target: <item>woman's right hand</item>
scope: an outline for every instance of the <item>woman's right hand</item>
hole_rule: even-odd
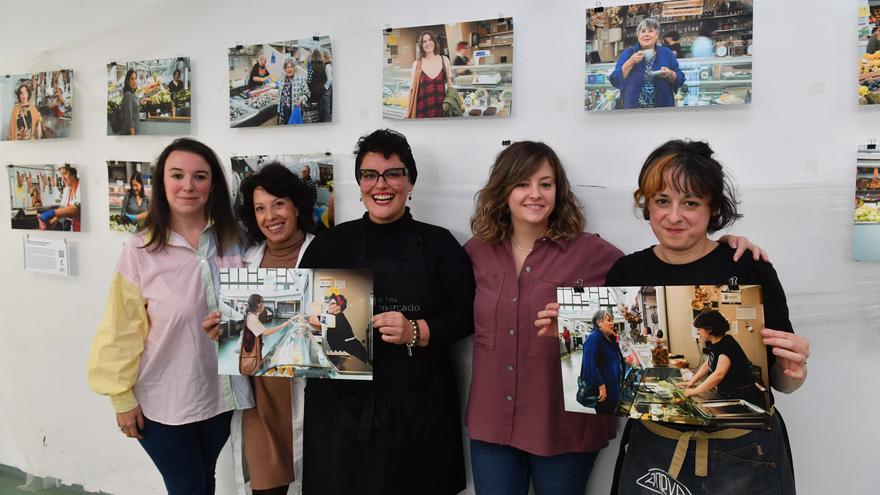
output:
[[[219,341],[219,326],[221,319],[221,313],[217,310],[206,315],[201,324],[203,331],[214,341]]]
[[[604,402],[607,396],[607,392],[606,385],[605,386],[604,384],[599,386],[598,395],[597,400],[600,402]]]
[[[538,312],[534,324],[538,329],[538,336],[543,337],[551,337],[558,336],[557,318],[558,314],[559,304],[555,302],[546,303],[544,310]]]
[[[643,60],[645,56],[642,50],[636,50],[630,57],[627,61],[626,63],[628,63],[632,66],[633,66],[639,63]]]
[[[138,404],[134,409],[120,413],[116,413],[117,424],[122,432],[129,438],[144,439],[140,432],[144,426],[144,419],[141,408]]]

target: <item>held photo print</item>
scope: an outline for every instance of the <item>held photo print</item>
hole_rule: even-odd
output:
[[[239,191],[241,183],[246,177],[261,170],[263,166],[275,162],[279,163],[284,166],[304,182],[312,191],[314,202],[313,216],[318,231],[332,228],[335,224],[334,218],[333,165],[333,158],[331,154],[317,153],[313,154],[283,155],[265,155],[235,156],[231,158],[232,170],[232,191],[234,199],[234,208],[236,212],[242,201]]]
[[[858,96],[860,105],[871,105],[880,103],[880,28],[880,0],[859,0],[858,11],[858,45],[859,49],[858,68],[859,79]]]
[[[229,115],[230,127],[258,127],[332,122],[333,68],[330,36],[316,36],[311,38],[233,47],[228,50],[229,90]]]
[[[220,286],[219,297],[221,316],[218,351],[219,374],[234,375],[290,377],[294,376],[372,380],[372,272],[368,270],[225,268],[220,270]]]
[[[189,57],[178,57],[121,63],[114,62],[107,65],[107,89],[108,93],[107,116],[107,135],[185,135],[190,133],[191,119],[192,84]]]
[[[513,53],[514,28],[512,17],[474,21],[388,29],[384,31],[383,106],[383,118],[394,120],[433,118],[510,116],[512,111]]]
[[[59,70],[28,74],[0,75],[0,121],[3,125],[0,129],[0,139],[9,141],[20,140],[33,140],[70,137],[73,110],[72,70]]]
[[[585,80],[585,109],[589,111],[609,111],[625,109],[749,104],[752,96],[753,0],[669,0],[656,2],[586,9]]]
[[[565,410],[575,412],[614,415],[645,420],[714,427],[769,428],[773,407],[769,387],[766,350],[760,331],[764,326],[764,312],[760,285],[702,285],[698,286],[557,287],[557,301],[560,305],[558,321]]]
[[[880,153],[874,145],[872,150],[870,146],[861,146],[859,150],[856,170],[855,187],[855,202],[853,236],[853,256],[855,261],[880,262]]]
[[[107,161],[108,181],[109,219],[110,230],[120,232],[134,233],[146,218],[149,209],[152,196],[152,188],[153,168],[151,162],[117,161]]]
[[[81,181],[77,167],[67,164],[62,165],[8,165],[8,171],[11,212],[11,225],[12,229],[35,230],[51,230],[81,232]]]

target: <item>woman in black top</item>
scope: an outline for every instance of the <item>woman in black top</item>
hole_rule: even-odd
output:
[[[473,332],[474,281],[470,261],[462,248],[447,229],[415,221],[406,206],[418,173],[410,148],[403,135],[390,130],[379,130],[360,139],[356,148],[355,173],[367,211],[363,218],[341,224],[317,236],[305,254],[300,267],[372,269],[374,278],[373,357],[374,376],[371,382],[310,379],[306,389],[303,494],[454,494],[466,488],[458,394],[448,346]]]
[[[619,259],[606,276],[606,286],[724,284],[734,277],[739,284],[761,284],[766,328],[761,330],[766,345],[771,387],[790,394],[804,383],[809,346],[808,339],[793,334],[784,293],[772,265],[745,256],[733,263],[731,249],[708,238],[708,234],[728,226],[740,217],[733,189],[707,143],[675,141],[663,144],[649,156],[641,170],[635,200],[659,241],[658,245]],[[771,431],[755,431],[732,429],[714,431],[692,427],[672,427],[632,420],[628,421],[616,467],[613,494],[643,494],[656,493],[652,486],[667,486],[671,493],[712,494],[794,494],[794,478],[787,433],[778,412],[773,415]],[[691,440],[677,441],[686,435],[694,435],[694,430],[701,430],[700,436]]]
[[[343,295],[331,295],[328,301],[328,313],[335,316],[335,326],[332,328],[328,328],[327,335],[328,344],[332,350],[346,352],[366,363],[369,359],[368,354],[362,343],[356,338],[350,323],[347,319],[343,312],[347,306],[347,301]]]

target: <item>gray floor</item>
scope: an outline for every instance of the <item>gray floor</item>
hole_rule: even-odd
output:
[[[84,491],[80,485],[55,487],[56,483],[43,480],[35,479],[31,481],[30,486],[23,489],[19,488],[27,484],[27,477],[25,473],[15,468],[3,465],[0,465],[0,495],[14,495],[30,493],[34,493],[48,495],[109,495],[103,492],[99,493]],[[53,486],[53,488],[37,489],[43,486]]]

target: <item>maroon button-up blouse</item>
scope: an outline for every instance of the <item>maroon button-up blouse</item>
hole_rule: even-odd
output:
[[[564,410],[559,344],[557,338],[539,337],[534,323],[538,312],[549,302],[556,302],[556,287],[581,285],[586,286],[602,286],[607,271],[623,253],[593,233],[583,233],[571,241],[542,238],[536,242],[517,279],[509,239],[495,246],[473,238],[464,246],[472,261],[476,283],[474,311],[475,325],[472,376],[466,419],[470,438],[514,447],[536,455],[547,456],[573,452],[595,451],[605,447],[616,432],[615,417],[568,412]]]

